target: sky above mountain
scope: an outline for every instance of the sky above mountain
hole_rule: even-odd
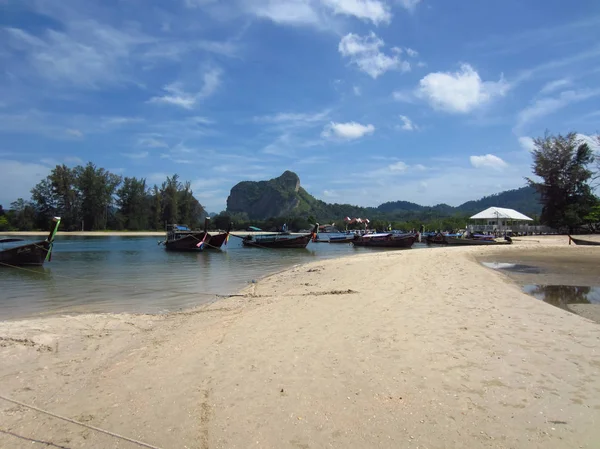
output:
[[[393,200],[407,200],[427,205],[445,202],[452,205],[524,184],[524,176],[530,176],[532,139],[545,133],[575,131],[586,137],[600,131],[600,3],[596,0],[507,0],[500,2],[429,0],[68,0],[0,0],[0,203],[6,206],[18,197],[29,197],[29,190],[57,164],[75,165],[89,161],[124,176],[145,177],[151,186],[174,173],[191,182],[197,199],[210,211],[223,211],[230,188],[239,181],[270,179],[289,169],[297,173],[306,189],[321,200],[370,206]]]

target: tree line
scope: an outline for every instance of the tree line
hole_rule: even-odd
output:
[[[201,226],[206,213],[202,205],[194,198],[190,182],[181,182],[176,174],[168,178],[160,185],[148,186],[144,178],[122,177],[90,163],[72,168],[58,164],[50,174],[32,189],[30,201],[20,198],[11,204],[9,212],[0,207],[0,231],[14,229],[23,230],[46,229],[52,216],[62,216],[62,230],[163,230],[166,223],[184,223],[195,228]],[[539,222],[561,232],[576,232],[582,229],[600,233],[600,200],[593,191],[600,185],[600,154],[595,154],[589,143],[579,138],[576,133],[554,135],[547,134],[534,140],[532,173],[538,178],[526,178],[527,183],[539,193],[542,206]],[[306,213],[251,222],[245,214],[232,214],[223,211],[212,220],[212,227],[226,229],[232,221],[235,229],[243,229],[252,224],[267,230],[280,228],[285,222],[291,230],[307,229],[313,222],[332,217],[316,217]],[[409,214],[405,218],[382,216],[372,217],[374,227],[387,228],[389,219],[396,218],[391,224],[397,229],[418,228],[421,224],[438,229],[460,229],[469,217],[465,215],[444,216],[434,211],[424,214]],[[600,137],[596,135],[594,143],[600,148]]]
[[[70,168],[65,165],[57,165],[46,178],[40,181],[31,191],[31,199],[27,200],[20,198],[11,204],[10,210],[5,212],[0,205],[0,230],[16,229],[21,230],[46,229],[52,217],[58,216],[62,218],[61,229],[66,231],[83,230],[87,231],[112,230],[165,230],[165,223],[185,223],[193,227],[201,226],[206,213],[204,208],[193,195],[190,181],[181,182],[177,173],[169,177],[160,185],[148,186],[145,178],[127,177],[119,176],[90,162],[83,166]]]
[[[532,171],[539,179],[526,178],[528,184],[538,191],[542,205],[540,220],[545,225],[562,232],[574,233],[584,228],[592,232],[600,232],[600,200],[594,193],[594,189],[600,180],[600,154],[595,154],[587,141],[581,139],[575,132],[564,135],[552,135],[547,132],[545,136],[534,139],[533,160]],[[600,136],[594,136],[594,143],[600,148]]]

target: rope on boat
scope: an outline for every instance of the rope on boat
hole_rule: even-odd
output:
[[[131,438],[106,430],[77,421],[42,409],[7,397],[0,394],[0,398],[8,402],[51,416],[58,419],[102,433],[106,434],[113,437],[136,444],[140,446],[152,449],[161,449],[159,447]]]

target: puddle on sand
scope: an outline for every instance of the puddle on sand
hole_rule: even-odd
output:
[[[538,267],[528,265],[511,263],[495,262],[482,262],[482,264],[488,268],[507,271],[519,273],[525,273],[538,274],[543,271]]]
[[[579,286],[557,285],[525,285],[522,290],[528,294],[547,303],[569,311],[569,305],[574,304],[600,304],[600,286]]]

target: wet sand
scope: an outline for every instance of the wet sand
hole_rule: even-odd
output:
[[[238,296],[190,311],[160,316],[118,314],[63,316],[0,323],[0,393],[66,416],[165,448],[371,448],[515,448],[532,449],[597,448],[600,441],[600,325],[527,296],[506,276],[482,266],[476,259],[497,249],[472,247],[374,253],[303,265],[260,280]],[[0,401],[0,447],[31,448],[33,439],[68,448],[136,447],[130,444]],[[526,240],[498,251],[514,252],[521,246],[554,247],[562,242],[547,240],[541,244]]]
[[[531,284],[574,285],[600,285],[600,247],[584,246],[534,247],[520,247],[517,243],[508,251],[493,251],[476,257],[481,262],[491,262],[512,263],[540,268],[538,273],[524,272],[517,272],[509,270],[501,270],[505,275],[521,285]]]

